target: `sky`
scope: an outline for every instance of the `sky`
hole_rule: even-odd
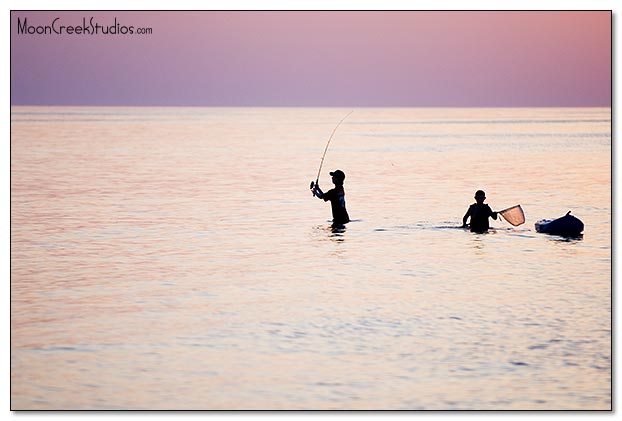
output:
[[[611,106],[611,12],[479,11],[366,11],[308,11],[106,12],[58,12],[12,11],[11,16],[11,105],[229,106]],[[83,19],[90,22],[104,26],[133,27],[134,34],[19,34],[18,18],[23,29],[25,19],[31,31],[44,30],[46,26],[67,26],[83,26]],[[138,28],[150,28],[150,34],[137,34]]]

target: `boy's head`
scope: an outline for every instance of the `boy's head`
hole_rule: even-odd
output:
[[[476,201],[476,202],[480,204],[483,203],[486,198],[485,193],[483,190],[477,190],[474,197]]]
[[[345,175],[343,171],[339,170],[337,170],[328,173],[332,176],[332,182],[336,185],[343,185],[343,183],[345,179]]]

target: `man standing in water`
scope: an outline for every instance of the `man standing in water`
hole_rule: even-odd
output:
[[[496,220],[497,218],[497,212],[492,211],[488,204],[484,204],[484,200],[486,199],[485,192],[479,189],[475,194],[476,203],[472,204],[467,211],[463,218],[463,227],[467,227],[467,220],[470,216],[470,231],[480,233],[488,231],[489,227],[489,222],[488,218],[491,217]]]
[[[345,199],[345,191],[343,185],[345,178],[344,172],[340,170],[328,173],[332,176],[332,181],[336,187],[324,193],[322,191],[317,183],[312,186],[313,195],[328,202],[330,199],[333,218],[333,226],[337,226],[345,224],[350,221],[346,208]]]

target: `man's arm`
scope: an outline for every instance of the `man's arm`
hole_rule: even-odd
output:
[[[314,186],[312,191],[314,196],[319,197],[317,198],[323,199],[324,194],[317,183]]]

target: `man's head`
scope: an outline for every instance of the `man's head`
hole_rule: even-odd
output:
[[[339,170],[337,170],[328,173],[332,176],[332,182],[336,185],[343,185],[345,179],[345,175],[343,171]]]

